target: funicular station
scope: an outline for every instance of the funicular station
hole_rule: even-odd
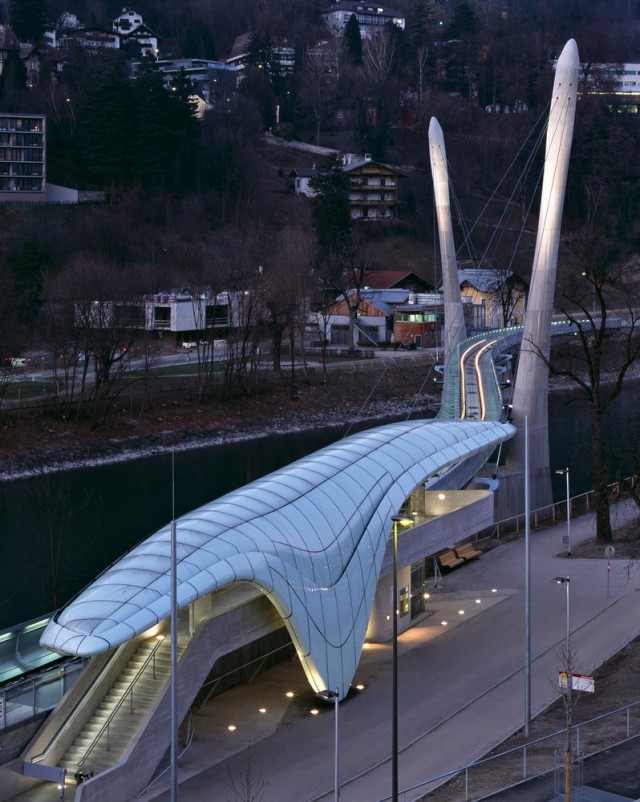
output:
[[[557,243],[573,117],[578,64],[577,49],[572,40],[558,61],[549,129],[541,214],[547,225],[538,234],[528,312],[524,325],[467,339],[450,254],[447,188],[441,180],[444,149],[438,124],[429,131],[443,261],[446,355],[442,406],[436,419],[403,421],[353,435],[170,522],[115,563],[40,629],[15,633],[2,654],[5,663],[34,665],[64,654],[84,661],[79,676],[26,746],[13,760],[0,765],[0,801],[24,798],[43,781],[74,785],[75,800],[129,800],[148,786],[169,748],[171,735],[170,642],[177,646],[177,714],[181,722],[218,661],[269,651],[283,632],[287,635],[313,692],[334,689],[341,700],[349,691],[365,642],[389,642],[394,618],[401,633],[424,614],[424,583],[437,555],[465,545],[494,522],[495,477],[504,475],[497,453],[521,434],[520,420],[526,415],[537,430],[546,428],[546,415],[536,411],[540,393],[546,397],[547,379],[543,360],[528,363],[521,352],[512,410],[503,404],[499,376],[503,358],[522,340],[547,348],[551,334],[551,302],[548,288],[554,286]],[[543,436],[532,458],[548,469]],[[554,132],[563,130],[563,140],[554,143]],[[29,645],[30,654],[20,652],[20,643]],[[36,630],[40,637],[38,647],[31,641]]]

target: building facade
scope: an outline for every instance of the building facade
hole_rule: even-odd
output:
[[[28,114],[0,114],[0,203],[15,203],[22,202],[31,203],[46,202],[46,119],[44,115]]]
[[[390,24],[404,30],[406,22],[404,15],[399,10],[378,3],[373,4],[356,0],[339,0],[321,14],[326,25],[338,35],[342,35],[350,16],[355,15],[362,38],[370,38]]]

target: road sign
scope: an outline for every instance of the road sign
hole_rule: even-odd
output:
[[[578,674],[574,673],[572,676],[572,681],[571,686],[572,690],[576,690],[586,692],[595,692],[595,685],[593,676]],[[559,671],[559,684],[561,688],[567,688],[567,673],[563,671]]]

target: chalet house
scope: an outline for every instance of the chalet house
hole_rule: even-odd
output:
[[[75,47],[81,47],[94,54],[99,52],[104,49],[120,49],[120,38],[117,34],[97,28],[68,28],[58,32],[57,37],[58,48],[61,50],[69,49]]]
[[[139,50],[141,56],[148,56],[157,57],[158,51],[158,36],[145,24],[141,15],[129,8],[124,8],[121,14],[113,20],[113,31],[119,35],[122,47],[132,46]]]
[[[25,66],[27,78],[27,86],[32,88],[38,85],[42,68],[42,55],[39,49],[28,43],[20,43],[20,56],[21,60]]]
[[[293,168],[288,176],[293,179],[293,188],[296,195],[304,195],[312,198],[315,193],[310,185],[310,181],[314,178],[318,176],[319,172],[315,166],[310,167],[301,167]]]
[[[434,289],[430,283],[415,273],[410,271],[388,270],[372,270],[366,272],[361,283],[364,289],[403,289],[413,292],[430,292]]]
[[[462,300],[474,310],[470,324],[473,329],[500,328],[510,324],[515,325],[523,321],[526,293],[526,286],[508,271],[493,270],[486,268],[468,268],[458,270],[459,280]],[[509,320],[505,321],[505,313]]]
[[[69,12],[63,12],[54,26],[46,30],[43,37],[45,45],[50,48],[57,49],[59,46],[58,38],[60,33],[68,30],[79,29],[83,26],[76,15]]]
[[[395,218],[398,200],[397,191],[397,183],[400,173],[392,167],[374,161],[366,154],[362,160],[347,161],[343,167],[344,172],[348,174],[350,183],[349,198],[352,219],[361,220],[390,220]]]
[[[313,314],[315,328],[319,333],[319,340],[324,339],[330,346],[349,347],[355,345],[367,348],[385,347],[390,344],[401,345],[412,348],[435,346],[442,332],[443,300],[441,293],[417,293],[404,289],[381,289],[363,288],[358,291],[352,288],[322,312]],[[354,343],[349,343],[350,321],[357,303],[357,312],[353,333]]]
[[[313,315],[321,337],[331,346],[344,347],[360,346],[374,349],[392,340],[394,308],[400,304],[406,302],[409,293],[405,290],[360,290],[360,301],[357,301],[357,290],[353,289],[339,298],[321,313]],[[350,310],[357,303],[358,305],[357,317],[353,334],[355,342],[349,343],[349,328]]]
[[[399,271],[373,271],[366,274],[360,289],[351,289],[323,311],[313,315],[313,326],[330,346],[349,347],[358,346],[371,348],[393,343],[394,347],[412,348],[441,347],[444,324],[444,302],[441,292],[429,291],[429,284],[414,273]],[[510,274],[505,277],[497,272],[486,269],[462,269],[458,271],[465,324],[468,334],[489,328],[500,328],[504,326],[504,310],[503,285],[510,282]],[[524,307],[525,287],[516,280],[509,289],[509,301],[505,304],[511,315],[509,322],[514,325],[521,320]],[[354,344],[349,342],[350,319],[357,304],[357,313],[353,330]]]
[[[362,38],[370,38],[383,29],[389,23],[405,30],[406,20],[403,14],[398,10],[380,3],[373,4],[356,0],[337,0],[334,4],[321,13],[325,24],[337,35],[342,35],[348,21],[353,14],[356,18]]]
[[[390,220],[395,218],[398,203],[397,184],[401,173],[392,167],[372,160],[370,156],[358,157],[346,153],[342,158],[343,162],[342,170],[349,176],[349,199],[352,220]],[[309,183],[319,173],[315,166],[310,168],[294,168],[289,175],[294,181],[294,193],[312,197],[314,192]]]

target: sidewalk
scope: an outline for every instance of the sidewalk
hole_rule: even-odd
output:
[[[502,545],[445,577],[429,602],[430,614],[417,626],[399,637],[399,789],[405,789],[476,760],[524,725],[524,538]],[[334,710],[315,699],[298,663],[287,663],[265,672],[252,683],[218,696],[194,715],[195,738],[180,764],[180,802],[235,799],[231,783],[265,782],[262,802],[329,802],[334,799]],[[588,674],[640,633],[640,579],[636,570],[628,577],[626,560],[613,560],[607,588],[607,560],[560,558],[565,522],[531,535],[532,712],[534,716],[558,698],[557,674],[566,633],[566,588],[549,582],[554,576],[570,576],[571,649],[576,653],[576,671]],[[376,645],[364,651],[354,683],[364,685],[339,705],[340,799],[344,802],[379,802],[391,794],[391,645]],[[572,521],[572,542],[578,543],[593,536],[594,519],[589,515]],[[142,796],[142,800],[169,800],[169,775]],[[403,802],[418,799],[429,787],[400,796]],[[635,511],[628,507],[617,514],[630,514]]]

